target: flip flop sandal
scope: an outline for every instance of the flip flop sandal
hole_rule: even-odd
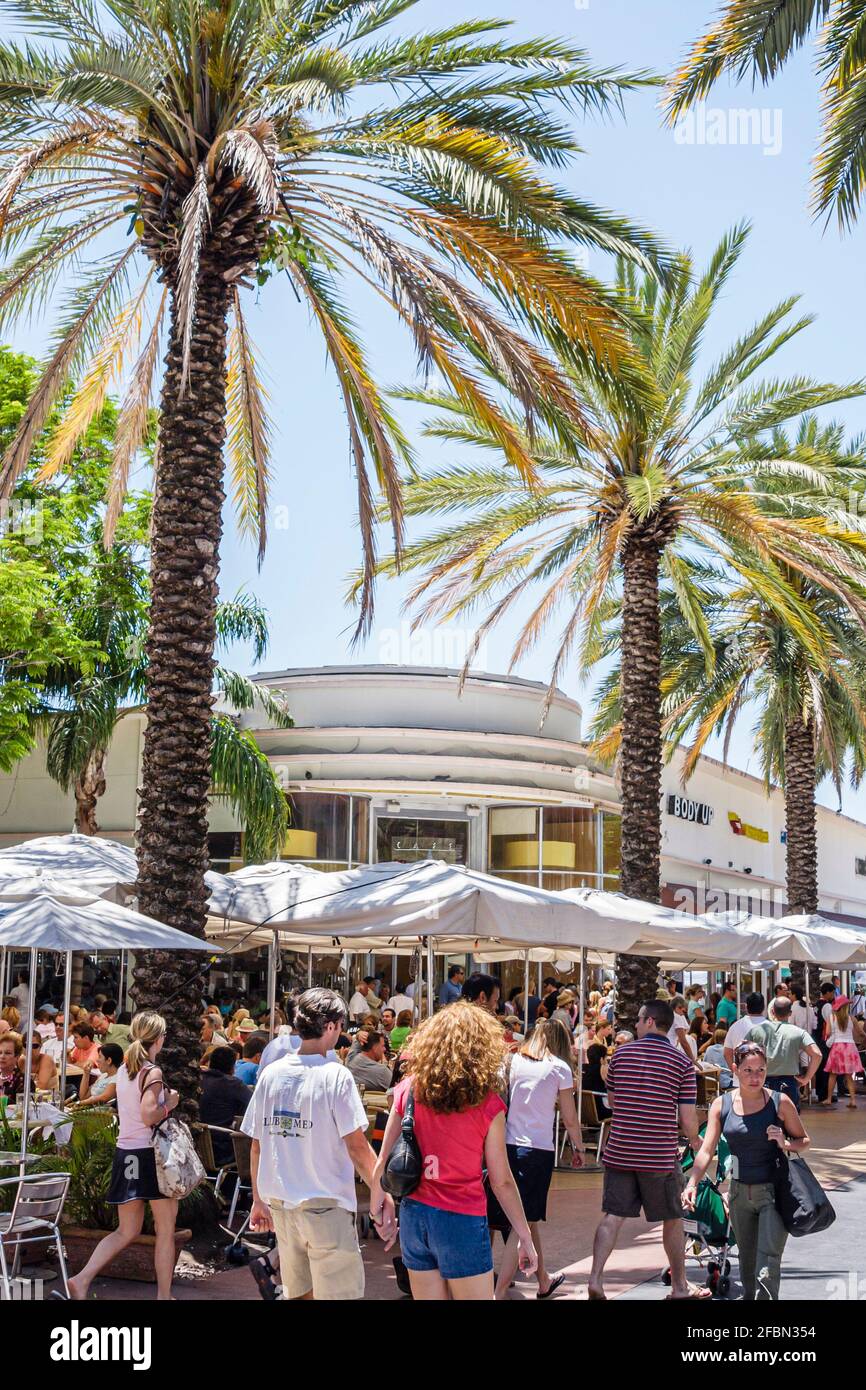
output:
[[[678,1296],[671,1294],[667,1295],[665,1301],[705,1301],[712,1298],[712,1290],[708,1288],[699,1288],[690,1285],[688,1294],[684,1296]]]
[[[546,1292],[537,1292],[536,1297],[539,1301],[549,1299],[564,1282],[565,1278],[565,1274],[560,1274],[552,1280]]]

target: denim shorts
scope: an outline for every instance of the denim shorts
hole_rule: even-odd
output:
[[[438,1270],[442,1277],[450,1280],[483,1275],[493,1270],[493,1262],[487,1217],[457,1213],[433,1207],[408,1198],[402,1201],[399,1212],[400,1240],[403,1260],[408,1271],[429,1272]]]

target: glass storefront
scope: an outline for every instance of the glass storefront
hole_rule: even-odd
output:
[[[620,818],[591,807],[491,807],[488,818],[488,871],[498,876],[556,891],[580,887],[618,888],[619,874]]]
[[[378,816],[376,824],[376,860],[381,863],[388,862],[411,863],[431,859],[453,864],[467,864],[469,825],[467,820],[429,820],[425,818],[400,816]]]

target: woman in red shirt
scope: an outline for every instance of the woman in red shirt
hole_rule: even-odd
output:
[[[423,1160],[422,1182],[400,1205],[400,1234],[402,1254],[415,1300],[492,1300],[494,1295],[493,1263],[482,1171],[486,1168],[492,1189],[519,1239],[520,1268],[531,1275],[537,1267],[537,1256],[518,1190],[508,1163],[505,1141],[505,1103],[498,1091],[503,1085],[505,1051],[502,1027],[492,1015],[474,1004],[456,1002],[424,1022],[412,1037],[410,1076],[397,1086],[373,1180],[371,1210],[375,1212],[382,1203],[381,1176],[400,1130],[410,1086],[415,1098],[414,1129]]]

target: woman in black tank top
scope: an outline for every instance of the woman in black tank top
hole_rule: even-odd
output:
[[[718,1098],[710,1109],[704,1142],[696,1157],[683,1197],[685,1206],[693,1209],[698,1185],[705,1175],[723,1133],[732,1153],[729,1215],[738,1247],[740,1276],[746,1300],[778,1300],[782,1259],[787,1233],[776,1208],[774,1180],[779,1153],[802,1153],[810,1143],[797,1110],[788,1096],[766,1089],[766,1053],[757,1043],[744,1043],[734,1052],[734,1072],[740,1086]]]

